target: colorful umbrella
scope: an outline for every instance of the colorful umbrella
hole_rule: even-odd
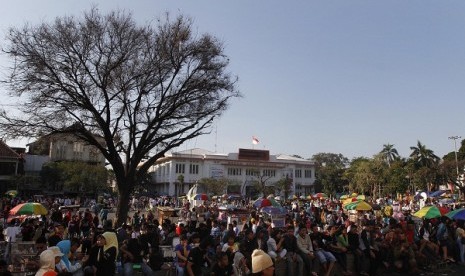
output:
[[[282,207],[266,206],[268,207],[264,207],[260,210],[264,213],[271,215],[278,215],[287,214],[287,210],[283,207]]]
[[[425,206],[415,213],[414,212],[414,216],[421,218],[425,218],[428,219],[440,217],[446,213],[441,213],[441,211],[438,207],[434,206]]]
[[[208,195],[203,193],[202,194],[198,194],[194,195],[193,199],[196,200],[208,200]]]
[[[315,198],[320,198],[318,199],[324,198],[324,199],[329,197],[324,193],[317,193],[312,196]]]
[[[358,200],[365,200],[366,199],[365,195],[359,195],[355,198]]]
[[[342,195],[340,198],[340,200],[343,200],[348,198],[350,196],[348,195]]]
[[[342,202],[344,206],[345,205],[349,204],[351,203],[359,201],[355,198],[348,198],[346,199]]]
[[[253,204],[254,207],[259,209],[260,208],[266,207],[268,206],[272,206],[272,204],[271,200],[264,198],[260,198],[256,200]]]
[[[270,201],[272,205],[272,206],[277,207],[281,207],[281,204],[274,199],[276,198],[271,198],[267,199],[270,200]]]
[[[49,212],[48,211],[42,204],[39,203],[29,202],[27,203],[23,203],[16,206],[12,209],[11,209],[9,213],[14,216],[23,215],[45,215]]]
[[[372,210],[372,206],[366,202],[364,201],[356,201],[358,202],[351,203],[345,206],[344,208],[347,210],[348,210],[367,211]]]
[[[446,216],[450,218],[450,219],[461,220],[465,220],[465,208],[460,208],[447,213]]]
[[[5,195],[7,195],[11,197],[16,197],[18,193],[17,190],[7,190],[9,191],[5,192]]]

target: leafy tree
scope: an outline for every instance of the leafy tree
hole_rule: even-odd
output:
[[[373,159],[362,157],[356,158],[352,160],[350,167],[347,171],[344,176],[349,182],[349,186],[351,191],[355,191],[363,194],[368,193],[374,196],[380,196],[381,192],[381,187],[384,187],[386,183],[385,173],[386,171],[386,166],[382,155],[378,153]]]
[[[270,194],[273,194],[275,191],[274,184],[272,187],[270,182],[269,184],[269,180],[273,177],[265,175],[258,169],[252,169],[252,177],[251,182],[253,186],[255,191],[259,193],[264,197],[265,197]]]
[[[436,180],[438,177],[438,167],[440,159],[439,157],[435,155],[433,151],[429,149],[423,144],[419,140],[416,147],[409,147],[412,151],[410,157],[413,162],[415,168],[414,177],[414,181],[416,186],[420,188],[426,189],[429,191],[437,185]]]
[[[434,152],[426,147],[426,146],[419,141],[418,140],[417,145],[409,148],[413,151],[410,155],[410,158],[412,158],[418,167],[425,167],[429,168],[433,167],[439,162],[440,158],[434,154]]]
[[[385,194],[389,194],[393,195],[399,192],[403,193],[410,189],[409,187],[411,182],[410,183],[410,178],[406,164],[404,160],[399,159],[391,163],[391,166],[385,171],[386,182],[384,186],[383,184]],[[411,191],[414,192],[416,191]]]
[[[315,161],[316,173],[315,171],[316,177],[315,183],[316,189],[318,191],[324,190],[323,191],[328,194],[334,194],[338,192],[342,192],[348,183],[343,177],[343,175],[349,163],[349,160],[341,154],[329,153],[320,153],[313,155],[311,159]]]
[[[284,198],[286,199],[288,198],[290,193],[292,190],[292,179],[288,177],[284,177],[275,183],[275,188],[277,191],[277,193],[279,193],[283,192],[284,194]]]
[[[460,148],[457,151],[457,163],[455,157],[455,151],[450,152],[443,157],[443,161],[439,166],[439,173],[443,182],[446,183],[454,183],[455,187],[459,189],[463,195],[465,192],[465,184],[462,178],[464,173],[465,163],[465,140],[462,140]],[[457,167],[459,170],[459,174],[457,177]]]
[[[384,144],[383,147],[382,151],[379,153],[382,154],[382,158],[386,161],[389,167],[391,166],[391,163],[399,158],[399,155],[397,149],[394,148],[394,145],[387,143],[389,144]]]
[[[209,194],[215,195],[219,196],[225,193],[227,187],[230,183],[229,179],[223,178],[203,178],[198,181],[199,186]]]
[[[167,152],[189,140],[210,132],[213,121],[227,109],[232,98],[241,96],[236,89],[236,79],[227,70],[229,62],[221,42],[210,34],[193,33],[191,20],[181,15],[174,19],[159,20],[156,26],[150,25],[139,26],[130,14],[118,11],[103,15],[93,8],[81,18],[68,16],[57,18],[53,23],[44,23],[34,26],[30,24],[9,30],[4,51],[13,60],[6,83],[11,91],[10,95],[18,97],[18,110],[14,113],[3,110],[0,114],[0,128],[7,138],[32,137],[41,133],[59,132],[68,133],[99,149],[113,169],[119,196],[117,211],[117,225],[125,222],[129,208],[130,195],[139,179],[144,178],[148,169]]]
[[[88,192],[95,193],[101,190],[106,190],[108,185],[107,178],[108,173],[106,167],[92,165],[82,162],[68,162],[64,161],[62,162],[51,162],[44,165],[41,172],[42,182],[45,183],[54,190],[61,190],[65,189],[70,191],[81,192],[83,191]]]

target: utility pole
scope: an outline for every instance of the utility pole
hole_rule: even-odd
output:
[[[459,139],[462,137],[460,136],[451,136],[447,138],[453,140],[454,140],[454,151],[455,155],[456,171],[457,177],[456,181],[459,186],[461,185],[459,175],[458,161],[457,152],[457,139]],[[461,195],[461,191],[459,188],[459,198]]]
[[[456,141],[462,137],[460,136],[451,136],[447,138],[453,140],[454,140],[454,148],[456,167],[457,179],[459,176],[458,159],[457,154],[457,146]]]

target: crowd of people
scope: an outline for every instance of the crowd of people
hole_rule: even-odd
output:
[[[4,240],[13,244],[18,236],[23,241],[34,241],[36,258],[26,263],[25,275],[133,275],[137,272],[146,275],[151,275],[173,266],[178,276],[221,275],[372,275],[391,272],[417,274],[422,270],[431,270],[440,265],[452,263],[464,265],[465,234],[463,221],[451,219],[445,216],[428,219],[417,218],[412,215],[417,206],[409,201],[400,203],[401,207],[405,204],[403,215],[395,218],[388,212],[374,210],[351,214],[344,210],[341,201],[321,199],[283,202],[283,207],[288,209],[284,227],[277,228],[270,217],[264,215],[245,199],[237,203],[250,211],[245,221],[221,216],[217,203],[205,202],[194,207],[185,201],[177,218],[159,220],[155,206],[176,206],[175,199],[163,198],[146,201],[152,206],[139,205],[124,225],[115,226],[108,216],[112,206],[105,202],[101,208],[74,209],[70,208],[59,208],[51,202],[48,216],[26,218],[24,221],[4,219]],[[6,255],[0,266],[1,273],[6,273],[11,256]],[[5,208],[10,208],[21,201],[4,203]],[[387,200],[382,205],[390,206],[397,203]],[[166,250],[171,250],[172,254],[167,254]]]

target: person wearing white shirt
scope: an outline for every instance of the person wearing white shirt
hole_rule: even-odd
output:
[[[297,245],[301,252],[300,256],[301,256],[304,262],[307,272],[310,272],[312,276],[313,275],[317,275],[315,271],[312,269],[314,268],[313,261],[316,260],[313,248],[313,245],[307,229],[304,225],[300,225],[297,237]]]

